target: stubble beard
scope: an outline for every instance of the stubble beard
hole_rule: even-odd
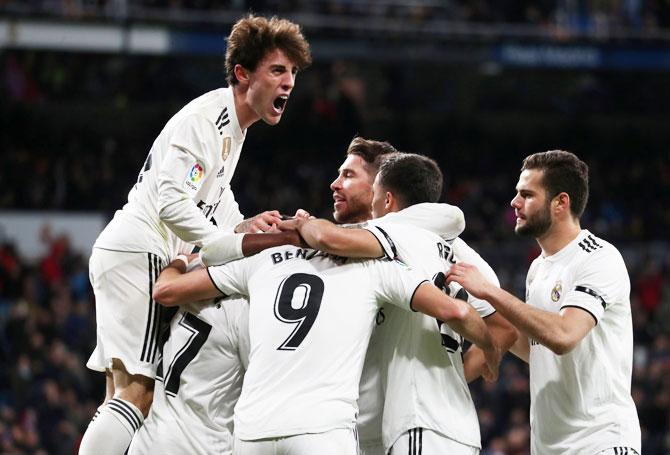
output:
[[[351,207],[347,207],[347,211],[341,212],[333,211],[333,219],[339,224],[353,224],[368,221],[372,219],[371,208],[370,210],[371,205],[366,206],[359,201],[355,201],[355,204],[352,204]]]
[[[522,226],[515,226],[515,233],[522,237],[527,237],[538,238],[543,236],[548,231],[552,224],[550,208],[550,204],[546,204],[543,209],[532,216],[526,218],[526,223]]]

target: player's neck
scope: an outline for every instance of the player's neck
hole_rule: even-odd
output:
[[[542,250],[542,255],[545,257],[555,254],[561,250],[578,236],[581,231],[579,219],[571,219],[560,222],[555,222],[544,235],[536,239]]]
[[[258,115],[246,101],[247,91],[238,85],[233,86],[233,95],[235,106],[236,114],[241,130],[244,131],[254,123],[260,119]]]

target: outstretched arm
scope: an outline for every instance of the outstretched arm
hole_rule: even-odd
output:
[[[180,256],[164,268],[154,286],[152,295],[154,300],[165,306],[175,306],[216,297],[221,296],[221,292],[215,287],[206,269],[199,269],[185,274],[187,262],[184,256]]]
[[[455,281],[462,285],[470,294],[487,301],[520,331],[528,337],[533,339],[560,355],[568,353],[578,344],[595,325],[595,320],[590,314],[580,308],[564,308],[558,313],[541,310],[526,304],[506,291],[490,284],[483,277],[476,267],[463,263],[453,265],[447,278],[448,282]]]
[[[202,264],[209,266],[219,265],[245,257],[251,256],[269,248],[285,245],[306,246],[302,239],[298,231],[284,231],[286,232],[251,234],[253,233],[241,234],[233,234],[222,232],[216,240],[210,243],[204,245],[200,253],[200,260]]]
[[[323,219],[298,219],[283,222],[279,224],[280,229],[296,229],[309,247],[339,256],[365,258],[378,258],[383,256],[384,252],[379,242],[372,233],[364,229],[352,228],[343,228]]]
[[[255,234],[245,234],[242,240],[242,250],[244,257],[251,256],[272,247],[287,245],[302,246],[307,246],[297,231],[286,231],[286,232]]]

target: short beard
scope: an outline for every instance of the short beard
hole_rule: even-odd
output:
[[[552,224],[550,205],[549,203],[545,205],[542,211],[526,219],[526,224],[522,226],[515,226],[515,233],[520,236],[538,238],[543,236],[548,231]]]
[[[344,213],[335,211],[333,213],[333,218],[337,224],[352,224],[361,223],[370,220],[372,217],[370,210],[366,210],[364,206],[363,205],[356,207],[352,210],[348,210]]]

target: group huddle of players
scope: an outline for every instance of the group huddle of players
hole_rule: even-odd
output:
[[[127,202],[96,240],[90,261],[90,277],[96,300],[97,345],[86,366],[107,374],[107,395],[82,438],[81,454],[205,453],[266,454],[478,454],[481,447],[479,424],[467,383],[480,376],[495,381],[501,356],[509,350],[531,365],[531,447],[535,454],[640,453],[640,427],[630,393],[632,345],[628,273],[617,249],[578,225],[588,197],[588,167],[571,153],[555,151],[532,155],[525,160],[512,204],[517,214],[517,233],[535,236],[543,251],[528,271],[527,306],[500,288],[494,270],[459,237],[466,224],[459,208],[439,202],[444,179],[437,162],[423,155],[399,152],[387,142],[354,137],[332,184],[335,224],[298,209],[292,218],[271,210],[244,220],[230,186],[248,127],[261,119],[272,126],[280,121],[299,71],[312,63],[309,46],[297,25],[284,19],[249,16],[236,22],[227,40],[226,65],[228,87],[211,91],[193,100],[171,118],[153,144]],[[473,344],[463,353],[464,338]]]

